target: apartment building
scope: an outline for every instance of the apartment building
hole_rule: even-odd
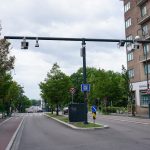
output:
[[[136,108],[136,112],[139,114],[148,114],[148,105],[150,102],[150,94],[148,94],[147,89],[147,83],[150,83],[150,44],[144,44],[140,45],[138,49],[133,47],[133,44],[129,43],[126,44],[127,60],[127,66],[131,84],[135,101]],[[126,39],[131,40],[135,39],[136,36],[139,36],[141,40],[150,40],[150,0],[122,0],[124,3],[124,11],[125,25],[125,29]]]

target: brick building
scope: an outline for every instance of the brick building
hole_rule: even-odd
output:
[[[135,99],[136,111],[139,114],[148,114],[148,105],[150,101],[150,96],[147,92],[147,83],[150,83],[150,44],[146,44],[140,45],[139,49],[134,48],[132,43],[128,43],[126,44],[127,60],[127,66],[130,79],[130,81],[132,84],[133,94]],[[125,29],[126,39],[131,40],[135,39],[136,36],[139,36],[141,40],[150,40],[150,0],[122,0],[124,3],[124,9]]]

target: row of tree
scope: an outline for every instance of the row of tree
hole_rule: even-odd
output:
[[[111,71],[106,71],[102,69],[99,69],[87,67],[87,84],[88,82],[91,86],[91,90],[88,94],[88,102],[90,105],[95,104],[108,106],[123,107],[127,107],[128,103],[128,98],[130,93],[129,86],[129,80],[127,72],[125,68],[123,66],[122,73],[118,73]],[[81,91],[81,85],[83,82],[83,80],[82,67],[70,76],[68,76],[62,72],[58,64],[56,62],[51,69],[47,74],[47,76],[44,81],[40,83],[41,95],[41,96],[45,102],[47,108],[51,108],[52,111],[56,108],[67,105],[72,101],[71,98],[71,94],[68,90],[72,87],[74,87],[76,91],[74,95],[74,100],[72,100],[76,103],[84,103],[83,94]],[[57,110],[57,115],[58,113],[58,108]]]
[[[31,101],[29,100],[27,96],[24,95],[24,92],[23,87],[22,87],[15,81],[13,79],[11,75],[11,70],[14,69],[15,56],[10,56],[10,43],[4,39],[0,39],[0,113],[1,111],[3,115],[3,117],[5,113],[8,117],[14,111],[24,112],[26,110],[24,109],[28,107],[31,105]]]

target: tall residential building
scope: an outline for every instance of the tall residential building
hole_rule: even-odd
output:
[[[136,111],[139,114],[148,114],[148,105],[150,102],[150,94],[147,94],[147,83],[150,83],[150,44],[146,44],[140,45],[139,49],[134,48],[132,43],[128,43],[126,44],[127,58],[127,66],[130,79],[131,84],[132,83],[134,99],[135,99]],[[126,39],[131,40],[135,39],[136,36],[139,36],[141,40],[150,40],[150,0],[122,0],[124,3],[124,9],[125,27]]]

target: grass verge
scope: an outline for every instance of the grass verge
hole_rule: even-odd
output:
[[[56,114],[47,113],[48,116],[49,114],[49,116],[57,119],[62,121],[66,123],[68,123],[75,126],[75,127],[84,128],[91,128],[104,127],[102,125],[96,124],[90,122],[87,124],[82,123],[84,122],[72,122],[70,123],[68,118],[62,115],[57,116]]]

